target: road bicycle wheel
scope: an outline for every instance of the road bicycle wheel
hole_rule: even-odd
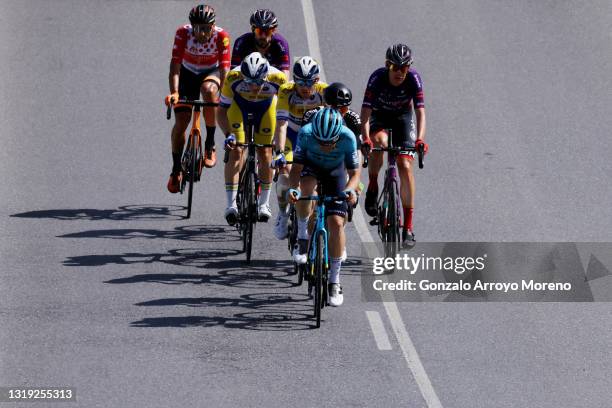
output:
[[[324,281],[323,276],[325,272],[324,239],[323,234],[319,233],[317,237],[315,252],[315,261],[314,298],[314,316],[316,320],[316,327],[319,328],[321,320],[321,310],[323,307],[323,297],[324,293],[323,282]]]
[[[255,174],[249,171],[246,176],[246,182],[245,186],[244,199],[246,206],[246,216],[243,222],[243,244],[246,254],[246,262],[250,264],[251,258],[253,235],[253,230],[257,215],[257,206],[255,190],[256,187]]]
[[[397,196],[397,190],[395,182],[390,182],[388,192],[388,202],[386,238],[386,257],[390,257],[394,258],[398,252],[400,240],[399,229],[399,218]]]
[[[190,138],[190,142],[188,148],[190,152],[190,155],[188,163],[188,197],[187,214],[186,218],[190,218],[192,209],[192,204],[194,185],[197,176],[198,166],[198,160],[197,151],[199,142],[197,143],[198,139],[197,135],[192,135]]]

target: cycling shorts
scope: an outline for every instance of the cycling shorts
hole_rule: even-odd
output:
[[[309,165],[305,165],[301,173],[301,177],[315,177],[321,184],[322,190],[320,193],[325,196],[340,196],[346,187],[347,179],[347,172],[344,163],[335,168],[334,169],[323,169],[319,167]],[[338,215],[342,217],[346,217],[348,208],[348,204],[345,200],[326,203],[326,217],[332,215]]]
[[[220,74],[218,68],[213,68],[198,74],[192,72],[181,65],[179,79],[179,98],[182,99],[196,100],[200,99],[201,86],[206,79],[211,80],[217,83],[218,87],[220,83]],[[176,112],[186,112],[191,111],[192,107],[190,105],[176,104],[174,110]]]
[[[277,96],[275,95],[271,98],[256,102],[246,100],[238,94],[234,94],[233,102],[228,109],[227,115],[231,130],[234,134],[238,143],[245,143],[245,139],[244,122],[248,113],[252,113],[255,132],[254,139],[257,144],[272,144],[274,136],[276,121],[276,110]]]
[[[297,143],[298,136],[298,132],[289,127],[287,127],[285,147],[284,153],[287,161],[293,161],[293,150]]]
[[[392,135],[391,146],[403,148],[414,148],[416,139],[416,134],[412,111],[401,113],[397,113],[381,111],[373,111],[370,118],[370,134],[372,135],[382,130],[392,129]],[[411,159],[416,156],[415,152],[411,152],[406,155]]]

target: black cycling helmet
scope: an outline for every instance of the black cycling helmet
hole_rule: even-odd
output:
[[[274,12],[268,9],[258,9],[251,15],[250,20],[251,28],[269,29],[273,29],[278,26],[278,22]]]
[[[334,82],[324,89],[324,99],[327,104],[331,106],[338,107],[349,106],[352,101],[352,92],[347,86],[342,83],[338,82]]]
[[[412,51],[408,46],[404,44],[399,43],[391,46],[387,49],[386,54],[386,60],[392,64],[400,66],[409,65],[413,62]]]
[[[192,25],[199,24],[211,24],[215,23],[216,16],[215,11],[213,7],[206,5],[202,4],[192,8],[189,14],[189,19]]]

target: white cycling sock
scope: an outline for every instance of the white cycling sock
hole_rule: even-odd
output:
[[[226,183],[226,189],[227,207],[236,207],[236,200],[238,188],[238,184],[228,183]]]
[[[340,273],[342,261],[341,258],[331,258],[331,262],[329,274],[329,282],[339,284],[340,282]]]
[[[261,182],[261,192],[259,196],[258,205],[262,205],[264,204],[269,205],[269,202],[271,190],[271,183],[267,183]]]
[[[309,239],[308,230],[308,224],[309,218],[299,218],[298,221],[298,239]]]

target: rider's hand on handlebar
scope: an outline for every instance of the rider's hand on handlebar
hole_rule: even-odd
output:
[[[224,142],[224,146],[225,150],[234,150],[236,145],[236,136],[233,134],[229,134],[226,138]]]
[[[364,155],[364,156],[368,156],[371,151],[373,147],[373,143],[371,139],[369,138],[363,140],[361,146],[361,150]]]
[[[346,199],[347,203],[351,206],[354,206],[356,203],[358,198],[356,193],[355,190],[351,189],[347,189],[343,191],[343,192],[346,197]]]
[[[271,167],[276,169],[277,168],[282,168],[286,166],[287,162],[285,155],[281,152],[275,156],[272,162]]]
[[[300,192],[297,189],[289,188],[286,194],[287,201],[292,204],[294,204],[299,200],[300,196]]]
[[[417,139],[415,143],[415,147],[417,150],[418,151],[420,146],[422,145],[423,147],[423,152],[425,155],[428,151],[428,147],[429,148],[428,144],[424,142],[425,141],[421,139]]]
[[[164,101],[166,106],[170,106],[172,104],[176,104],[176,103],[179,99],[179,94],[177,91],[166,96]]]

